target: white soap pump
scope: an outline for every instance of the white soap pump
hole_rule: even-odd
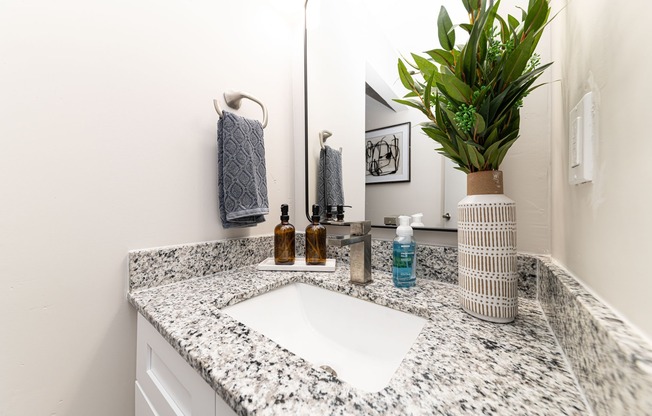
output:
[[[417,213],[410,216],[412,217],[412,221],[410,225],[412,227],[424,227],[424,225],[422,221],[423,215],[423,213]]]

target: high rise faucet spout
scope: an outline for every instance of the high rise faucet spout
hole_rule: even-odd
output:
[[[350,246],[350,280],[352,284],[365,285],[372,282],[371,273],[371,235],[369,234],[371,227],[371,221],[361,221],[357,222],[345,223],[350,226],[350,234],[343,236],[329,236],[327,240],[329,245],[340,247],[346,246]],[[344,225],[341,221],[338,225]]]

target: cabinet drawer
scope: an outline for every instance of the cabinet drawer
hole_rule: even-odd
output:
[[[215,416],[215,406],[216,396],[214,391],[199,375],[168,343],[145,318],[139,314],[137,328],[137,383],[156,416]]]
[[[152,405],[143,392],[138,382],[136,380],[135,385],[135,414],[138,416],[159,416],[154,410]]]

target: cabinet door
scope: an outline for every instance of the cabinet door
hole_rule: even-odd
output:
[[[137,341],[137,389],[141,388],[143,396],[140,403],[137,399],[136,416],[149,416],[153,414],[147,412],[148,406],[154,415],[163,416],[215,416],[216,406],[216,395],[213,390],[201,377],[169,344],[147,320],[139,314],[138,318]],[[150,405],[145,407],[144,402]]]

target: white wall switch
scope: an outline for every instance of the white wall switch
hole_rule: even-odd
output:
[[[593,101],[593,94],[590,92],[583,96],[579,103],[571,110],[569,120],[569,183],[575,185],[592,181],[593,173],[593,146],[595,139],[595,132],[594,125],[596,113]]]
[[[569,137],[570,143],[569,155],[570,161],[570,168],[574,168],[578,167],[581,163],[581,151],[582,129],[583,118],[580,116],[576,116],[571,122]]]

